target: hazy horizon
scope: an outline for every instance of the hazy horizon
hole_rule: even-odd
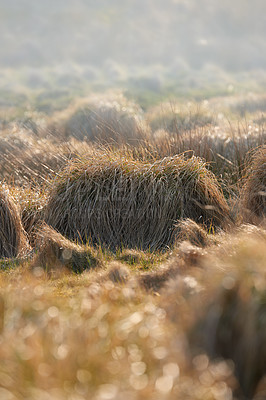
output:
[[[229,71],[256,69],[264,69],[266,65],[266,45],[265,41],[266,29],[265,17],[266,5],[263,0],[240,0],[219,2],[210,0],[125,0],[113,0],[111,5],[107,0],[94,1],[78,0],[37,1],[31,0],[0,0],[1,9],[0,42],[2,53],[0,60],[1,67],[28,66],[26,67],[55,66],[59,63],[74,63],[94,67],[107,68],[106,63],[112,62],[130,69],[136,66],[158,65],[185,68],[200,68],[207,64],[212,64]]]

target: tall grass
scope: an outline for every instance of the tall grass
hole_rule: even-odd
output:
[[[266,132],[262,127],[258,128],[254,126],[249,128],[245,126],[229,126],[228,131],[218,128],[210,127],[209,129],[205,128],[200,128],[179,133],[175,132],[171,133],[163,131],[158,132],[153,140],[147,142],[146,147],[149,148],[151,153],[158,157],[163,157],[186,152],[202,158],[207,161],[211,169],[217,177],[221,177],[225,183],[225,189],[227,192],[238,191],[237,185],[240,179],[243,178],[247,159],[250,151],[259,146],[265,144],[266,138]]]

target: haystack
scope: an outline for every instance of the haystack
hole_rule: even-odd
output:
[[[228,219],[229,211],[223,195],[213,174],[207,170],[205,164],[201,159],[194,157],[187,159],[182,155],[163,159],[152,163],[127,159],[109,153],[99,155],[97,159],[91,158],[72,161],[56,180],[45,210],[45,221],[68,238],[85,242],[89,239],[92,243],[102,244],[114,249],[122,246],[130,248],[151,249],[163,248],[172,244],[174,240],[174,231],[176,222],[183,218],[190,218],[197,222],[214,227],[222,225]]]
[[[8,191],[4,186],[0,186],[0,258],[6,258],[15,257],[24,255],[29,249],[29,247],[24,229],[23,229],[20,217],[19,212]]]
[[[140,140],[145,139],[149,133],[149,128],[142,117],[140,108],[135,104],[122,97],[116,100],[92,102],[82,107],[77,108],[65,124],[65,132],[67,136],[73,136],[80,140],[96,141],[118,143],[118,144],[127,143],[135,144]]]
[[[266,146],[263,146],[256,151],[248,168],[247,169],[247,176],[242,193],[242,203],[244,211],[248,215],[248,219],[252,222],[256,222],[262,218],[266,217]]]
[[[39,228],[37,234],[36,247],[38,250],[33,260],[32,265],[33,268],[38,267],[44,268],[48,271],[60,268],[65,268],[79,273],[87,269],[93,268],[100,264],[93,252],[93,250],[86,246],[80,246],[68,240],[49,226],[43,223]]]

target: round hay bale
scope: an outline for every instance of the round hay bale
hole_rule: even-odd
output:
[[[107,153],[98,156],[97,160],[92,158],[71,161],[66,169],[56,179],[45,210],[45,221],[68,238],[85,242],[89,240],[93,243],[106,245],[113,249],[122,247],[146,249],[154,249],[163,248],[172,244],[175,239],[175,225],[178,220],[185,218],[190,218],[199,223],[203,223],[214,228],[221,225],[229,219],[229,212],[227,204],[214,175],[206,169],[204,161],[196,157],[186,159],[183,155],[165,158],[159,161],[152,163],[127,159]]]
[[[252,222],[256,222],[266,217],[266,146],[263,146],[256,151],[253,156],[250,164],[247,169],[247,175],[245,183],[243,188],[242,195],[242,207],[245,213],[245,217]]]
[[[101,101],[93,103],[93,102],[76,110],[67,121],[65,125],[65,130],[66,136],[73,136],[78,139],[82,140],[108,142],[112,142],[120,144],[127,143],[135,144],[140,140],[146,139],[149,134],[149,128],[142,117],[140,108],[135,104],[121,97],[120,101]]]
[[[23,256],[29,249],[29,247],[25,232],[22,225],[18,209],[9,194],[8,190],[4,186],[0,186],[0,258],[10,258],[19,256]]]

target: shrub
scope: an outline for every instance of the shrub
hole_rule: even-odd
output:
[[[250,164],[247,169],[246,176],[246,180],[243,188],[242,195],[242,203],[244,211],[246,214],[247,218],[253,221],[257,221],[266,216],[266,146],[263,146],[256,151],[253,156]]]
[[[25,233],[23,229],[18,209],[10,196],[8,191],[2,185],[0,188],[0,258],[23,256],[29,248]]]
[[[55,181],[45,212],[45,221],[71,240],[76,239],[85,242],[90,239],[92,243],[98,243],[106,245],[113,249],[122,246],[131,248],[152,249],[163,248],[172,244],[174,240],[175,221],[184,218],[190,218],[197,222],[216,227],[224,224],[228,219],[229,212],[228,207],[214,175],[206,169],[206,165],[201,159],[194,157],[187,159],[183,155],[165,158],[153,163],[115,156],[110,153],[99,154],[97,159],[94,157],[70,162],[67,167]]]

